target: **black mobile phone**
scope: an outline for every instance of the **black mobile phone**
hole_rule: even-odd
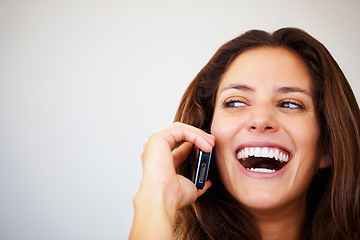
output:
[[[199,149],[198,151],[197,164],[193,180],[195,185],[198,189],[203,189],[203,188],[208,177],[208,175],[210,164],[212,152],[208,153],[204,152],[203,151]]]

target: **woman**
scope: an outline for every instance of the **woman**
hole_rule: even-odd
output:
[[[135,214],[130,239],[360,239],[360,111],[352,91],[342,71],[324,46],[304,31],[292,28],[283,28],[271,34],[256,30],[250,31],[227,43],[221,47],[191,83],[183,96],[173,124],[164,130],[151,136],[146,144],[142,155],[143,175],[139,191],[134,198]],[[202,190],[198,190],[190,180],[196,164],[195,148],[213,153],[209,178]],[[210,134],[199,129],[210,129]]]

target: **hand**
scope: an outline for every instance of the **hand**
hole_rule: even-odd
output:
[[[210,187],[211,183],[207,182],[203,190],[198,190],[195,186],[192,181],[180,175],[176,174],[175,168],[181,164],[187,157],[190,154],[193,144],[205,152],[210,152],[214,145],[215,137],[199,129],[192,126],[177,122],[171,125],[161,132],[151,135],[147,143],[145,144],[142,156],[143,170],[143,176],[139,192],[144,191],[151,191],[152,196],[163,198],[166,202],[175,206],[175,211],[194,202],[200,196]],[[176,149],[177,143],[184,141],[185,142]]]
[[[135,213],[132,228],[130,235],[130,240],[140,240],[155,239],[159,240],[166,239],[173,239],[173,229],[175,222],[176,211],[181,208],[192,203],[208,189],[211,185],[210,181],[206,182],[203,190],[198,190],[192,181],[183,176],[176,174],[175,168],[184,162],[191,151],[193,144],[205,152],[210,152],[214,146],[215,137],[199,129],[192,126],[177,122],[160,132],[150,136],[148,141],[144,146],[144,150],[142,156],[143,174],[139,190],[134,199]],[[179,147],[175,147],[181,142],[183,142]]]

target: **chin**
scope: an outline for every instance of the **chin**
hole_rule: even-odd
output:
[[[285,199],[280,198],[278,194],[276,194],[273,192],[265,192],[261,191],[263,192],[253,192],[245,194],[242,194],[242,196],[236,196],[236,199],[241,203],[247,208],[250,210],[261,211],[269,211],[278,209],[284,206],[285,205],[284,200]],[[245,197],[243,196],[246,195]]]

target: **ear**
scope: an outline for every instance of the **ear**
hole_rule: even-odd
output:
[[[320,160],[319,165],[319,169],[330,167],[332,164],[331,158],[330,158],[328,154],[323,154]]]

